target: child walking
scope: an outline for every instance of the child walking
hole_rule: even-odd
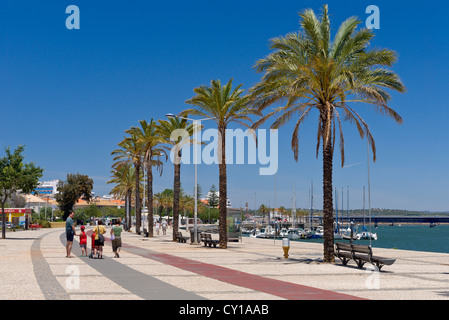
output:
[[[82,254],[81,257],[86,256],[87,258],[87,236],[85,232],[85,226],[81,226],[81,230],[80,235],[79,233],[80,238],[79,242]]]

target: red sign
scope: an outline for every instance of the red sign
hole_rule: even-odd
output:
[[[30,214],[32,213],[31,209],[19,208],[5,208],[4,211],[6,213],[23,213]],[[1,209],[0,211],[1,213]]]

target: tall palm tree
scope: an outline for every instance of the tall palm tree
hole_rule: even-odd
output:
[[[162,174],[163,163],[159,160],[161,156],[165,156],[167,159],[167,155],[162,145],[165,141],[156,131],[157,123],[152,118],[149,123],[145,120],[139,120],[141,127],[132,127],[125,132],[137,137],[141,146],[141,153],[143,157],[143,163],[146,167],[147,177],[147,196],[148,204],[147,202],[148,212],[148,236],[153,238],[153,175],[152,168],[156,167],[161,176]]]
[[[135,197],[136,219],[136,233],[140,234],[141,220],[140,190],[140,180],[142,165],[142,143],[137,136],[131,135],[130,137],[125,137],[122,141],[118,143],[119,149],[112,151],[111,155],[114,155],[113,161],[115,161],[113,168],[127,164],[132,164],[135,168]]]
[[[317,157],[322,142],[323,168],[324,262],[333,262],[333,221],[332,188],[333,155],[337,126],[339,131],[339,143],[342,167],[344,163],[344,140],[341,125],[341,120],[348,120],[356,125],[361,139],[366,136],[373,153],[373,160],[376,160],[375,144],[368,125],[354,108],[356,103],[373,105],[379,113],[388,115],[401,124],[402,118],[387,104],[391,97],[385,89],[405,92],[405,88],[398,75],[388,69],[397,61],[397,53],[388,49],[369,49],[369,41],[375,36],[372,31],[365,29],[356,30],[360,22],[356,17],[349,18],[342,23],[332,42],[327,4],[325,5],[319,20],[311,9],[300,13],[301,30],[271,40],[271,47],[275,51],[256,63],[255,70],[265,73],[260,82],[251,89],[253,97],[253,105],[260,111],[273,104],[282,104],[258,120],[252,127],[257,128],[269,118],[277,116],[270,128],[279,128],[294,116],[298,116],[294,129],[291,144],[295,160],[298,161],[298,131],[301,124],[314,110],[318,110]]]
[[[219,173],[219,230],[220,248],[227,248],[227,230],[226,226],[227,220],[227,210],[226,206],[227,200],[227,179],[226,168],[225,145],[225,139],[226,129],[230,123],[235,122],[243,125],[249,128],[248,122],[252,123],[249,114],[258,114],[257,110],[249,107],[249,98],[241,88],[242,84],[232,89],[232,78],[227,84],[222,85],[220,80],[212,80],[210,86],[202,85],[194,89],[196,95],[185,102],[195,106],[194,108],[183,111],[180,115],[196,115],[214,118],[218,128],[218,151]]]
[[[190,144],[192,140],[190,138],[193,134],[193,125],[188,123],[186,119],[182,119],[177,117],[172,117],[167,120],[159,120],[156,131],[159,136],[163,138],[166,143],[176,147],[172,148],[174,155],[173,161],[174,165],[173,214],[173,241],[177,240],[176,236],[175,236],[179,226],[179,212],[181,188],[180,176],[181,172],[181,155],[182,157],[181,148],[186,144]],[[182,134],[177,134],[176,130],[180,130]],[[173,133],[177,136],[172,135]]]

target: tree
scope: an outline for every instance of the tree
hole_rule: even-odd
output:
[[[207,201],[209,206],[213,208],[216,208],[218,205],[219,198],[218,193],[214,184],[211,187],[207,196]]]
[[[283,217],[285,217],[283,216],[287,213],[287,209],[283,206],[280,206],[278,209],[278,211],[282,218]],[[275,208],[274,209],[275,211]]]
[[[185,110],[180,114],[183,116],[190,115],[188,114],[214,118],[218,128],[218,152],[219,174],[219,232],[220,248],[227,249],[227,183],[225,141],[226,130],[229,124],[233,122],[249,127],[246,122],[252,122],[248,115],[255,114],[259,114],[257,110],[249,107],[249,98],[241,88],[242,84],[232,89],[232,79],[227,82],[223,87],[220,80],[212,80],[210,86],[202,85],[194,89],[196,95],[185,102],[196,107]]]
[[[161,144],[165,142],[164,138],[159,135],[156,131],[157,127],[157,123],[151,119],[149,123],[144,120],[139,121],[141,127],[132,127],[125,132],[130,134],[138,139],[141,146],[141,154],[143,157],[143,164],[146,165],[147,177],[147,182],[146,186],[147,188],[148,226],[148,236],[153,238],[153,175],[152,168],[156,167],[162,176],[163,163],[159,160],[164,154],[167,160],[167,155]]]
[[[77,173],[75,174],[67,174],[67,181],[60,181],[57,187],[58,193],[55,194],[55,199],[58,203],[59,208],[63,213],[63,220],[66,220],[71,211],[74,207],[76,203],[80,198],[85,201],[90,202],[92,195],[91,193],[93,188],[93,180],[86,175]]]
[[[143,145],[142,141],[139,137],[135,135],[128,136],[130,137],[125,137],[122,141],[118,143],[119,148],[111,152],[111,155],[114,155],[113,161],[115,161],[112,168],[116,168],[123,165],[128,164],[132,164],[135,169],[135,185],[134,192],[135,190],[136,233],[140,235],[141,219],[140,190],[140,184],[143,159],[142,155]],[[131,227],[131,224],[128,226]]]
[[[184,212],[186,211],[189,212],[194,212],[195,202],[195,200],[193,196],[182,194],[180,200],[180,210]]]
[[[7,202],[7,205],[9,205],[14,208],[24,208],[26,205],[26,199],[21,195],[17,192],[15,194],[11,195]]]
[[[110,192],[117,197],[125,199],[125,221],[126,227],[129,231],[131,224],[131,213],[132,193],[134,189],[136,177],[135,176],[135,167],[129,163],[125,163],[116,167],[111,171],[112,175],[111,180],[106,183],[114,183],[115,185]]]
[[[261,204],[259,208],[259,212],[263,214],[262,215],[263,219],[265,219],[264,215],[267,213],[269,213],[269,209],[266,205],[262,204]]]
[[[43,220],[47,220],[47,221],[51,219],[52,218],[52,214],[53,210],[51,207],[41,207],[38,213],[39,219]]]
[[[394,51],[386,49],[369,49],[369,42],[374,36],[373,31],[365,29],[356,30],[360,22],[357,18],[351,17],[344,21],[331,42],[330,23],[327,6],[324,6],[320,21],[312,10],[306,10],[300,14],[301,31],[271,40],[271,47],[275,51],[256,63],[255,70],[264,73],[262,80],[251,89],[253,106],[261,112],[267,107],[274,104],[283,104],[261,118],[253,125],[253,129],[257,128],[273,115],[277,117],[270,128],[277,129],[288,121],[294,116],[298,116],[293,132],[291,144],[295,160],[298,161],[298,133],[300,125],[314,110],[318,111],[317,156],[322,143],[323,169],[323,190],[324,262],[334,262],[333,210],[332,185],[333,155],[337,128],[339,132],[339,143],[342,167],[344,163],[344,142],[341,121],[348,120],[355,125],[361,138],[367,137],[368,143],[372,149],[374,162],[376,159],[375,144],[368,125],[354,108],[355,103],[373,105],[379,113],[388,115],[401,124],[402,118],[386,104],[391,98],[386,89],[404,92],[405,88],[398,75],[387,68],[392,66],[397,61],[397,55]]]
[[[190,144],[192,140],[190,138],[193,133],[193,125],[188,123],[186,119],[182,119],[177,117],[172,117],[167,120],[159,120],[156,132],[164,139],[165,143],[175,146],[172,149],[174,157],[173,156],[174,172],[173,207],[173,241],[176,241],[176,232],[178,231],[179,223],[179,213],[180,206],[181,184],[180,180],[181,172],[181,162],[182,152],[181,148],[186,144]]]
[[[6,202],[10,196],[20,190],[22,194],[29,194],[37,187],[39,180],[43,174],[43,169],[37,166],[33,163],[23,163],[24,158],[23,154],[24,146],[20,145],[11,154],[10,147],[5,147],[5,156],[0,159],[0,200],[2,211],[2,239],[6,239],[6,217],[4,209]]]

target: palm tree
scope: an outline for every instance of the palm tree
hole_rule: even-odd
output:
[[[195,211],[194,210],[195,204],[195,198],[189,195],[182,195],[180,199],[180,210],[191,212]]]
[[[298,133],[300,125],[314,110],[318,111],[317,155],[322,142],[323,168],[324,262],[333,262],[333,226],[332,181],[333,155],[337,126],[339,131],[339,143],[342,167],[344,163],[344,140],[341,125],[341,120],[348,120],[356,126],[361,138],[367,137],[368,142],[372,149],[374,162],[376,157],[374,140],[367,124],[354,108],[353,104],[357,103],[373,105],[379,113],[388,115],[398,122],[402,123],[402,118],[387,104],[391,97],[385,90],[389,89],[405,93],[405,88],[398,75],[387,68],[392,66],[397,61],[397,53],[388,49],[369,49],[369,41],[375,36],[372,31],[365,29],[356,30],[360,22],[357,18],[351,17],[344,21],[331,42],[330,21],[326,5],[319,20],[311,9],[300,13],[302,30],[271,40],[271,47],[275,51],[256,63],[255,68],[258,72],[264,72],[261,82],[252,87],[253,105],[259,112],[274,104],[283,104],[259,119],[252,127],[257,128],[269,118],[277,116],[270,128],[279,128],[294,116],[298,116],[294,129],[291,144],[295,160],[298,161]]]
[[[142,164],[142,143],[137,136],[131,135],[130,137],[126,137],[120,142],[118,144],[120,148],[113,151],[111,154],[115,156],[113,159],[114,163],[113,168],[124,165],[128,164],[132,164],[135,169],[135,197],[136,219],[136,233],[140,234],[141,215],[140,194],[140,180]]]
[[[196,107],[183,111],[180,115],[185,116],[190,114],[213,118],[217,124],[218,128],[218,151],[219,173],[219,230],[220,248],[227,249],[227,230],[226,226],[227,220],[227,210],[226,206],[227,200],[227,179],[226,168],[225,145],[225,139],[226,129],[231,122],[235,122],[248,127],[250,126],[245,122],[251,122],[251,118],[247,117],[251,114],[258,114],[257,111],[249,107],[249,98],[241,88],[242,84],[232,89],[232,78],[226,85],[222,85],[220,80],[212,80],[210,86],[202,85],[194,89],[196,95],[185,102]]]
[[[152,168],[156,167],[161,176],[162,174],[163,163],[158,159],[165,154],[167,160],[167,155],[162,145],[165,141],[156,131],[157,123],[151,119],[149,123],[145,120],[139,120],[141,127],[132,127],[125,132],[137,137],[141,146],[141,153],[143,157],[143,164],[146,165],[147,179],[147,196],[148,204],[147,202],[148,212],[148,236],[153,238],[153,175]]]
[[[112,175],[111,180],[106,183],[114,183],[115,185],[112,189],[110,193],[114,195],[119,198],[125,198],[125,220],[126,226],[130,227],[130,206],[132,199],[132,192],[134,188],[135,180],[135,167],[131,164],[127,163],[117,167],[111,171]]]
[[[193,135],[193,125],[188,123],[186,119],[182,119],[177,117],[172,117],[167,120],[159,120],[156,131],[158,135],[164,139],[167,144],[175,146],[173,149],[174,155],[174,182],[173,205],[173,241],[177,240],[175,235],[178,230],[181,187],[180,177],[182,149],[183,145],[191,143],[190,137]],[[183,135],[176,134],[177,129],[178,130],[182,131]],[[177,140],[173,139],[173,133],[175,133]]]
[[[158,204],[158,208],[162,207],[162,209],[165,209],[165,215],[169,215],[170,211],[172,211],[173,207],[173,203],[174,195],[173,197],[174,192],[173,189],[165,189],[161,192],[155,194],[155,198]],[[162,211],[160,213],[162,216]]]

